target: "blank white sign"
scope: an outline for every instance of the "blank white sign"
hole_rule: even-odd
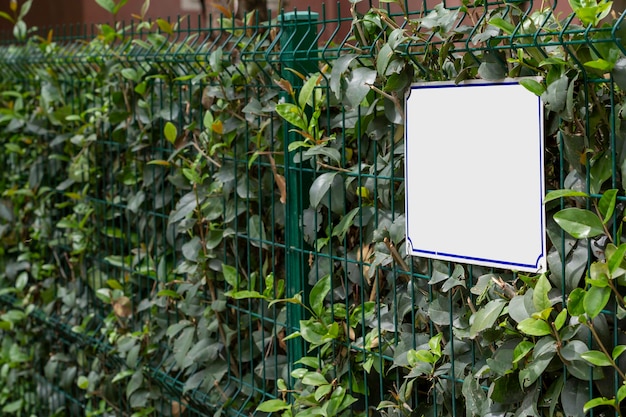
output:
[[[541,99],[514,80],[509,79],[499,83],[474,82],[457,85],[450,83],[426,83],[413,85],[406,101],[405,152],[407,250],[409,255],[530,272],[543,272],[546,267],[544,189],[543,105]]]

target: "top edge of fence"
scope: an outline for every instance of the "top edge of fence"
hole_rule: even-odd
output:
[[[315,33],[315,45],[307,50],[308,55],[315,54],[323,61],[331,61],[347,53],[355,53],[367,58],[375,54],[375,47],[357,42],[353,25],[356,18],[370,12],[385,15],[401,29],[417,30],[409,27],[409,20],[422,18],[443,8],[459,15],[453,29],[460,33],[455,42],[457,51],[473,51],[550,46],[605,42],[616,43],[625,55],[623,35],[625,12],[611,22],[595,27],[583,27],[572,13],[564,17],[556,9],[556,2],[540,10],[531,1],[523,8],[499,1],[471,7],[461,6],[448,7],[443,3],[418,10],[396,11],[388,5],[386,9],[374,8],[358,11],[355,3],[349,12],[352,16],[340,17],[343,12],[339,3],[331,14],[330,7],[323,6],[320,13],[309,10],[283,11],[267,21],[261,21],[257,12],[243,19],[222,16],[218,18],[208,17],[204,26],[199,16],[197,22],[190,16],[152,20],[95,24],[60,25],[33,29],[26,40],[18,42],[11,32],[0,33],[0,68],[4,68],[8,74],[18,74],[23,78],[34,72],[42,65],[58,66],[74,74],[90,70],[94,64],[112,59],[128,65],[141,62],[157,65],[201,66],[208,62],[211,54],[218,50],[231,61],[264,62],[277,69],[284,59],[281,43],[299,41],[281,36],[288,25],[308,24],[307,30]],[[497,42],[475,42],[473,37],[479,24],[488,27],[494,10],[501,10],[504,16],[515,7],[522,18],[511,32],[492,35],[490,39]],[[416,37],[407,43],[406,53],[411,54],[427,44],[442,44],[447,41],[434,35],[424,39]],[[541,10],[547,17],[536,24],[536,31],[522,31],[523,20]],[[559,21],[557,27],[548,23],[549,19]],[[591,36],[602,32],[605,37]],[[199,68],[195,68],[197,74],[203,71]]]

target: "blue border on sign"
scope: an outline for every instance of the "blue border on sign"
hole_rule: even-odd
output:
[[[405,173],[405,208],[406,224],[405,229],[406,237],[408,242],[407,251],[409,255],[431,257],[437,258],[442,257],[449,261],[455,261],[470,263],[474,262],[483,264],[490,264],[487,266],[502,266],[503,268],[515,270],[515,267],[530,268],[539,269],[541,261],[545,256],[545,214],[543,200],[545,196],[544,161],[544,138],[543,126],[544,119],[543,106],[540,96],[537,97],[537,103],[538,117],[540,122],[538,135],[539,141],[539,145],[540,175],[540,217],[543,231],[541,234],[541,252],[538,256],[535,264],[529,264],[512,262],[493,259],[474,257],[435,251],[415,249],[408,233],[409,229],[409,221],[408,198],[407,194],[409,178],[407,174],[407,165],[406,158],[408,143],[406,136],[408,125],[408,119],[406,116],[406,104],[411,91],[422,89],[455,88],[486,86],[496,86],[519,85],[519,80],[508,80],[499,82],[468,82],[461,84],[455,84],[452,82],[430,83],[416,84],[412,85],[405,99],[405,165],[404,169]]]

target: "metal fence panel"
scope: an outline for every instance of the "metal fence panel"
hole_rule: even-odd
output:
[[[404,163],[404,148],[401,87],[417,79],[427,81],[544,73],[526,62],[543,58],[546,68],[566,68],[543,74],[553,83],[547,100],[552,112],[547,120],[546,177],[548,190],[567,188],[587,192],[597,201],[610,189],[621,189],[623,95],[613,78],[583,63],[582,53],[602,57],[605,49],[624,51],[623,14],[609,26],[579,26],[574,15],[557,22],[551,9],[530,2],[447,5],[356,1],[350,18],[326,19],[326,13],[297,12],[270,22],[222,20],[213,27],[192,30],[187,21],[104,26],[92,34],[81,28],[56,29],[54,39],[15,45],[8,37],[0,49],[1,84],[21,94],[25,110],[15,109],[17,96],[3,95],[1,107],[18,111],[21,122],[3,120],[0,189],[6,202],[22,190],[24,207],[49,224],[31,224],[21,246],[13,241],[1,258],[3,286],[13,286],[28,262],[28,286],[40,292],[30,308],[18,302],[24,292],[1,294],[3,313],[26,307],[41,344],[28,352],[36,380],[20,380],[10,398],[24,397],[35,414],[84,415],[102,408],[104,415],[129,415],[141,408],[154,415],[264,415],[254,408],[265,400],[288,398],[298,386],[298,369],[324,372],[331,388],[344,384],[355,401],[347,410],[356,415],[386,412],[390,415],[464,415],[481,369],[496,373],[521,337],[494,346],[504,332],[515,332],[510,322],[473,334],[469,318],[490,299],[507,299],[524,285],[526,278],[513,272],[404,256]],[[551,392],[560,389],[564,413],[579,405],[599,394],[612,397],[621,381],[618,370],[605,373],[606,384],[594,383],[594,371],[572,377],[572,367],[553,362],[565,379],[547,379],[524,393],[504,369],[495,388],[503,405],[525,407],[541,393],[547,411]],[[604,240],[574,240],[549,220],[551,284],[563,301],[583,280]],[[300,75],[317,77],[305,115],[318,123],[312,132],[280,118],[276,106],[297,100],[305,82]],[[417,367],[409,356],[428,350],[432,340],[444,346],[445,366],[408,384]],[[620,312],[614,299],[602,316],[606,337],[614,346],[624,342]],[[302,322],[316,318],[327,327],[318,334],[304,334]],[[575,109],[566,109],[568,86],[580,86]],[[607,231],[619,244],[622,232],[615,220]],[[615,219],[624,214],[622,196],[616,199]],[[413,36],[389,46],[404,29]],[[504,24],[510,15],[529,26]],[[566,204],[560,201],[548,207],[551,215]],[[579,199],[578,206],[592,208],[594,203]],[[583,345],[595,346],[590,334]],[[39,260],[22,254],[42,254]],[[293,98],[285,81],[295,88]],[[485,203],[498,196],[495,189]]]

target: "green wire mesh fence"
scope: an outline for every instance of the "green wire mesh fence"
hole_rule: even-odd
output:
[[[530,316],[532,307],[518,313],[538,279],[516,273],[405,256],[403,167],[404,161],[403,93],[411,82],[542,75],[546,81],[537,89],[548,106],[546,129],[546,188],[578,190],[576,206],[591,209],[610,190],[622,189],[623,85],[624,15],[603,16],[600,9],[560,18],[553,5],[499,2],[454,5],[406,2],[355,2],[347,14],[303,11],[283,14],[270,22],[258,22],[253,14],[236,18],[209,19],[209,28],[195,28],[188,18],[85,27],[80,26],[37,31],[18,43],[8,35],[0,47],[2,125],[0,237],[4,244],[0,263],[4,378],[11,383],[1,391],[5,415],[265,415],[271,403],[281,413],[283,401],[295,401],[312,415],[504,415],[510,413],[583,415],[582,404],[596,397],[616,397],[623,378],[618,369],[593,367],[579,355],[598,346],[593,331],[610,347],[625,343],[620,298],[614,295],[587,333],[569,321],[563,340],[543,342],[517,331],[514,323]],[[609,241],[620,244],[624,197],[618,196],[601,237],[574,239],[548,220],[551,298],[565,309],[569,295],[580,286]],[[487,325],[471,328],[482,308],[497,299],[506,300],[511,321],[503,309],[480,316]],[[546,206],[551,214],[571,203],[563,198]],[[605,404],[598,414],[620,412]]]

